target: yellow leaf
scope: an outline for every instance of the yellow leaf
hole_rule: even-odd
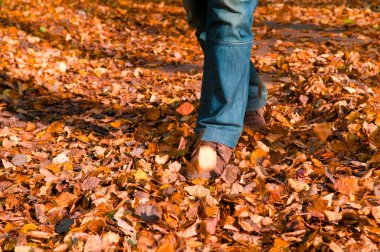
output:
[[[121,120],[118,120],[111,122],[110,125],[111,126],[114,128],[120,128],[121,124],[122,126],[122,121]]]
[[[267,156],[268,155],[264,150],[260,149],[255,149],[257,150],[253,151],[250,157],[251,164],[255,166],[260,164]]]
[[[149,180],[147,175],[142,169],[138,169],[134,175],[136,181],[143,180]]]
[[[57,172],[61,171],[61,164],[52,164],[54,163],[50,164],[45,168],[47,169],[53,172],[53,173],[57,173]]]
[[[94,73],[99,79],[105,72],[106,74],[107,69],[105,68],[98,68],[94,69]]]
[[[47,133],[56,133],[63,132],[63,128],[64,130],[65,123],[57,121],[49,125],[49,127],[47,129]]]
[[[90,141],[88,137],[85,135],[80,135],[76,137],[76,138],[82,142],[87,143]]]
[[[34,231],[37,230],[37,226],[33,224],[28,224],[24,225],[21,229],[21,232],[24,233],[26,233],[30,231]]]
[[[12,228],[14,228],[12,224],[8,222],[5,226],[4,228],[4,232],[7,233],[8,233],[14,229]]]
[[[73,164],[70,162],[64,162],[63,165],[63,169],[66,171],[73,171]]]
[[[377,118],[375,120],[375,124],[378,126],[380,126],[380,112],[378,115],[377,113]]]
[[[273,247],[268,251],[271,252],[283,252],[290,251],[288,247],[289,247],[289,243],[279,238],[276,238],[274,242],[274,243]]]
[[[36,138],[39,139],[40,139],[45,135],[46,131],[44,130],[42,131],[41,131],[36,134]]]
[[[81,69],[77,72],[81,75],[81,76],[86,75],[87,72],[85,70]]]

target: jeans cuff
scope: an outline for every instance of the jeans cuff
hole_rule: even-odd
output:
[[[213,142],[226,145],[230,147],[231,148],[235,148],[237,144],[240,137],[240,135],[238,136],[233,136],[226,134],[226,132],[218,130],[213,129],[209,130],[203,129],[198,130],[198,128],[196,131],[198,135],[202,131],[202,135],[201,140],[206,141]]]

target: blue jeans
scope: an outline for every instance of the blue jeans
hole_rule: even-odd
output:
[[[234,149],[243,129],[245,112],[255,110],[262,107],[266,104],[267,90],[263,84],[262,96],[259,98],[258,88],[261,81],[250,58],[253,37],[252,30],[253,13],[256,8],[258,0],[183,0],[189,24],[196,29],[196,34],[204,53],[204,66],[200,105],[196,132],[201,135],[202,140],[224,144]]]

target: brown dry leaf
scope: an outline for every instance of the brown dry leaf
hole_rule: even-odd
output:
[[[224,221],[223,228],[224,229],[238,232],[240,230],[234,225],[236,220],[231,216],[227,216]]]
[[[323,199],[317,199],[313,201],[311,206],[308,207],[307,210],[311,215],[312,216],[318,218],[323,218],[324,216],[324,211],[325,211],[327,207],[328,201]]]
[[[335,190],[343,194],[348,195],[354,195],[359,189],[358,182],[358,178],[353,176],[345,176],[347,177],[342,177],[338,178],[334,184],[334,186]]]
[[[95,153],[98,159],[99,158],[101,159],[104,158],[104,157],[105,152],[107,149],[100,146],[95,146],[94,149]]]
[[[25,126],[25,131],[30,132],[36,130],[37,127],[35,123],[29,122],[27,122]]]
[[[120,238],[119,234],[111,232],[108,232],[102,236],[101,246],[102,250],[112,249],[112,248],[116,249],[116,247],[120,239]]]
[[[313,130],[322,143],[326,142],[327,138],[331,135],[332,131],[332,125],[333,124],[325,122],[327,123],[322,123],[314,124]]]
[[[234,232],[232,237],[235,241],[245,243],[247,243],[251,245],[255,245],[257,246],[261,245],[260,238],[260,237],[252,235],[236,232]]]
[[[233,184],[238,178],[241,172],[241,169],[240,171],[239,167],[232,165],[227,165],[222,175],[222,179],[227,183]]]
[[[191,114],[195,109],[193,105],[192,104],[188,102],[185,102],[181,104],[176,110],[177,113],[183,116],[187,116]]]
[[[307,158],[305,154],[303,153],[299,153],[301,152],[297,153],[297,155],[294,159],[292,165],[294,167],[301,164],[307,160]]]
[[[380,224],[380,206],[375,206],[377,207],[373,207],[371,211],[372,215],[377,222],[378,223]]]
[[[2,146],[6,149],[10,149],[11,148],[17,146],[18,143],[17,142],[6,139],[5,138],[2,142]]]
[[[329,247],[333,252],[344,252],[344,251],[341,246],[340,246],[334,242],[332,242],[334,241],[330,242]]]
[[[102,241],[99,235],[90,235],[85,244],[84,248],[84,252],[98,252],[102,251]]]
[[[305,191],[309,191],[310,190],[310,186],[306,183],[301,181],[299,181],[292,179],[288,179],[288,183],[293,190],[297,192]]]
[[[324,213],[324,214],[326,217],[328,221],[333,222],[337,222],[341,220],[342,218],[342,214],[337,212],[329,211],[325,210]]]
[[[200,223],[200,221],[198,220],[189,227],[181,231],[177,232],[176,233],[177,236],[185,239],[188,238],[193,237],[198,235],[198,231],[197,230]]]
[[[210,190],[201,185],[196,185],[192,186],[188,186],[184,188],[187,193],[192,196],[201,198],[205,197],[210,194]]]
[[[44,224],[48,222],[48,218],[47,217],[45,214],[45,205],[41,204],[37,204],[33,205],[35,206],[35,212],[36,216],[40,223]]]
[[[252,232],[254,231],[259,232],[260,229],[258,225],[253,222],[252,220],[248,219],[239,219],[238,222],[241,228],[246,231],[248,232]]]
[[[177,239],[173,233],[171,233],[167,235],[160,241],[159,246],[157,249],[157,252],[175,252],[178,245],[178,243]]]
[[[285,126],[287,127],[291,127],[291,125],[288,120],[287,120],[285,116],[284,116],[280,113],[276,111],[274,111],[273,114],[274,114],[274,118],[278,120],[280,122]]]
[[[100,183],[101,181],[102,180],[96,177],[90,176],[86,178],[83,182],[81,186],[82,190],[85,191],[87,190],[91,190],[95,189]]]
[[[161,116],[161,111],[160,109],[152,108],[151,108],[146,111],[146,116],[148,120],[153,121],[157,121]]]
[[[140,204],[135,210],[135,214],[141,218],[143,220],[149,223],[154,223],[161,219],[161,213],[156,205],[152,204]]]
[[[55,202],[59,207],[64,208],[70,206],[77,198],[77,196],[68,192],[61,192],[54,200]]]

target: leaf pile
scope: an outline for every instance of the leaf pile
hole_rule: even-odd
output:
[[[196,109],[199,104],[202,54],[191,30],[186,23],[180,0],[120,1],[30,1],[0,1],[0,247],[2,251],[118,251],[122,249],[144,251],[209,251],[213,250],[284,251],[378,251],[380,242],[380,18],[377,1],[352,1],[347,5],[339,5],[334,1],[262,1],[255,14],[253,60],[269,86],[269,99],[266,113],[268,128],[260,132],[244,131],[230,164],[215,184],[199,179],[187,182],[179,171],[188,165],[186,159],[196,123]]]

